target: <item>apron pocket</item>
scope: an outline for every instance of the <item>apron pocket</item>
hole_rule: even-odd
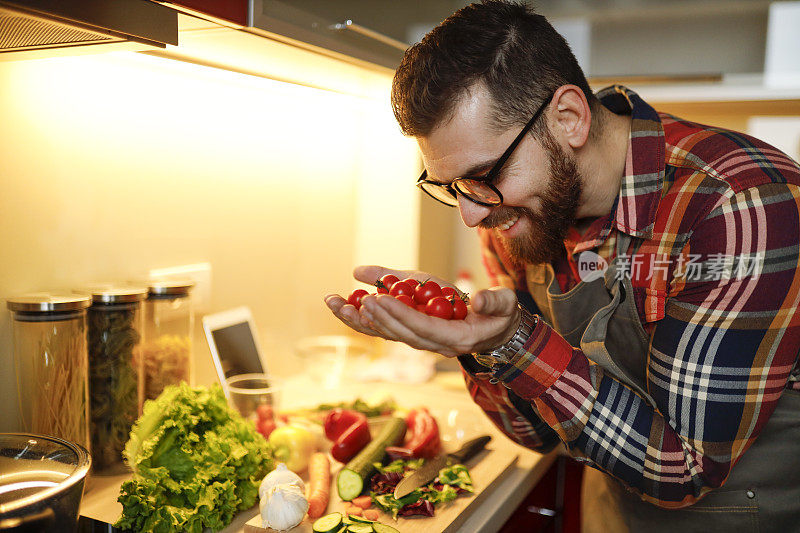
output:
[[[693,506],[673,511],[664,511],[668,513],[674,513],[677,520],[668,522],[670,526],[683,533],[691,531],[704,532],[739,532],[746,533],[759,531],[759,515],[758,497],[756,493],[748,490],[733,490],[727,491],[723,489],[719,491],[712,491]]]

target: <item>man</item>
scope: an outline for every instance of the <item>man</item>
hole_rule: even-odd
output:
[[[407,52],[394,78],[392,101],[401,129],[419,142],[425,169],[417,184],[440,202],[458,207],[465,225],[478,228],[487,269],[498,287],[474,294],[466,321],[446,321],[426,316],[385,295],[364,297],[359,311],[335,294],[325,298],[335,315],[356,330],[459,358],[470,394],[495,424],[512,439],[535,450],[549,450],[560,440],[575,458],[588,464],[583,494],[583,530],[628,531],[693,531],[798,530],[800,511],[800,393],[796,389],[800,343],[798,247],[800,240],[800,168],[774,147],[742,134],[691,123],[656,111],[629,89],[617,85],[593,94],[563,38],[542,18],[521,5],[487,0],[456,12]],[[355,278],[370,283],[392,271],[378,267],[358,267]]]

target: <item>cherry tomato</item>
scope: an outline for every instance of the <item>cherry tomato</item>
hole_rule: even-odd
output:
[[[426,305],[424,304],[416,304],[415,306],[416,310],[422,313],[426,313]]]
[[[363,297],[369,294],[366,290],[362,289],[355,289],[350,295],[347,300],[347,303],[353,305],[358,309],[360,309],[361,301]]]
[[[406,295],[413,298],[414,293],[414,289],[406,282],[399,281],[394,284],[389,292],[390,295],[396,297],[402,295]]]
[[[392,287],[398,280],[397,276],[396,276],[392,274],[388,274],[383,276],[380,280],[387,289],[391,289]]]
[[[425,312],[430,316],[437,317],[448,320],[453,317],[453,307],[452,303],[442,296],[436,296],[429,300],[425,307]]]
[[[419,304],[426,304],[431,299],[442,295],[441,288],[436,282],[430,281],[426,281],[417,286],[414,291],[414,295],[415,301]]]
[[[467,305],[461,298],[456,296],[447,299],[451,302],[453,309],[453,319],[460,320],[464,319],[467,315],[468,312]]]
[[[275,421],[271,419],[261,419],[257,421],[256,426],[257,430],[261,433],[264,438],[268,438],[273,430],[278,426]]]
[[[419,283],[416,279],[412,278],[407,278],[403,280],[401,280],[411,285],[413,287],[411,288],[416,288],[419,284]]]
[[[442,286],[444,287],[441,287],[442,296],[449,298],[452,296],[458,297],[458,294],[456,290],[452,287],[446,286]]]
[[[274,418],[274,414],[272,406],[267,404],[259,404],[256,409],[257,415],[259,419],[264,420],[269,420]]]
[[[403,303],[404,303],[413,309],[415,308],[415,305],[413,299],[410,295],[402,294],[399,295],[395,298]]]

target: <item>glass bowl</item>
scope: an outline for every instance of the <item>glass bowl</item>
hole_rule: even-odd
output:
[[[256,409],[263,404],[268,405],[276,412],[280,404],[280,397],[282,390],[282,380],[270,375],[258,373],[249,373],[229,377],[226,381],[230,406],[234,407],[245,419],[252,419],[256,417]]]
[[[370,344],[361,340],[345,336],[329,335],[331,336],[319,336],[303,339],[296,344],[296,353],[302,362],[304,369],[323,389],[336,389],[341,386],[343,376],[348,373],[348,369],[360,368],[367,362],[374,349]]]

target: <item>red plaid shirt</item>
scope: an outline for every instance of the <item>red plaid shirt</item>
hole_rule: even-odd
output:
[[[598,93],[602,103],[612,111],[633,116],[627,161],[618,199],[611,214],[596,220],[582,236],[573,230],[565,242],[565,257],[552,264],[565,291],[578,283],[577,255],[591,250],[610,263],[619,231],[632,235],[629,268],[637,311],[650,339],[647,367],[647,391],[656,403],[651,405],[586,357],[578,347],[570,346],[558,332],[540,320],[521,354],[493,373],[468,356],[460,357],[470,394],[498,427],[519,444],[542,451],[562,440],[573,455],[612,475],[649,502],[665,507],[683,507],[724,483],[730,469],[758,436],[785,388],[795,387],[800,343],[800,269],[800,166],[779,150],[747,135],[688,122],[654,110],[633,91],[616,85]],[[514,263],[493,231],[480,230],[485,265],[494,283],[515,289],[524,303],[527,288],[525,265]]]

